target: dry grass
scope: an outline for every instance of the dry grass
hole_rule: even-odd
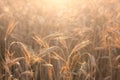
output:
[[[62,30],[57,28],[60,27],[56,24],[48,23],[46,23],[40,27],[40,33],[34,34],[33,33],[31,27],[26,30],[20,31],[18,27],[21,27],[21,24],[23,27],[30,26],[32,26],[24,22],[24,19],[20,20],[17,20],[21,18],[17,17],[6,16],[6,14],[11,16],[12,12],[12,10],[10,13],[6,13],[0,14],[0,69],[0,80],[120,80],[120,41],[120,35],[119,10],[120,12],[119,6],[115,7],[116,8],[114,12],[110,13],[108,12],[112,11],[107,8],[100,13],[99,13],[98,9],[105,9],[99,6],[102,4],[105,6],[114,4],[118,5],[116,0],[116,4],[113,0],[107,1],[109,2],[102,3],[102,1],[91,0],[90,2],[92,6],[90,10],[89,11],[89,7],[86,7],[81,12],[80,16],[77,17],[83,18],[81,16],[83,11],[87,18],[87,20],[83,20],[83,22],[77,18],[81,23],[81,27],[76,27],[74,23],[76,19],[72,21],[74,25],[68,30],[65,28],[65,31],[60,31]],[[67,23],[65,24],[67,25],[61,25],[64,27],[70,25],[70,23],[66,21],[62,21]],[[5,5],[4,1],[0,0],[1,4],[1,5]],[[56,28],[48,27],[52,25],[58,27]],[[38,27],[39,24],[34,24],[32,25]],[[24,18],[28,19],[30,15],[26,16],[28,16]],[[92,3],[93,5],[94,3],[96,7],[93,7]],[[86,9],[87,8],[89,12],[86,12]],[[68,15],[71,16],[75,16],[74,14],[72,15]],[[49,15],[49,19],[50,17],[52,21],[52,19]],[[85,6],[87,5],[87,1],[86,4]],[[14,9],[17,10],[15,7]],[[0,9],[2,12],[1,8]],[[114,20],[113,18],[114,15]],[[17,34],[16,32],[17,29]]]

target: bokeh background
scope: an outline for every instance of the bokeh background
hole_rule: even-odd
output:
[[[120,53],[119,47],[120,49],[120,41],[119,43],[120,37],[120,0],[0,0],[0,35],[4,35],[7,29],[12,22],[17,24],[16,25],[9,39],[8,40],[8,47],[13,41],[17,41],[27,45],[27,47],[31,53],[39,53],[42,49],[44,52],[44,50],[43,46],[39,46],[39,44],[35,42],[34,38],[36,39],[35,35],[37,35],[41,38],[47,42],[48,41],[44,39],[49,39],[52,36],[58,35],[61,42],[55,41],[59,39],[52,40],[48,40],[49,46],[49,47],[54,46],[58,46],[62,48],[67,48],[68,48],[68,52],[64,49],[63,50],[63,51],[67,58],[69,54],[75,46],[76,45],[87,40],[91,41],[92,44],[88,46],[84,49],[79,52],[88,52],[95,57],[97,63],[97,59],[98,61],[97,66],[100,70],[96,71],[95,75],[96,79],[97,77],[99,78],[95,80],[118,80],[120,79],[119,74],[120,74],[120,70],[117,68],[116,70],[116,65],[118,65],[119,61],[120,61],[119,57]],[[118,61],[118,62],[114,63],[115,59],[116,60],[116,56]],[[52,64],[55,65],[56,72],[57,74],[57,69],[56,64]],[[36,80],[40,79],[39,75],[35,80]],[[61,43],[67,46],[60,46]],[[64,79],[59,78],[59,80],[66,80],[68,79]],[[108,58],[110,59],[106,59],[106,56],[110,57]],[[74,56],[74,54],[71,60],[71,62]],[[74,80],[78,80],[76,77]],[[81,78],[81,80],[84,80],[84,78]],[[105,65],[104,68],[101,66]],[[73,79],[69,79],[67,80],[72,80]],[[55,35],[51,35],[51,34],[55,34]],[[46,72],[44,76],[47,74]],[[49,79],[47,80],[51,80],[53,79]],[[63,64],[62,67],[60,68],[63,68]],[[77,70],[76,66],[75,67]]]

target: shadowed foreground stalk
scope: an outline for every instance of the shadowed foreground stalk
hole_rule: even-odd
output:
[[[0,73],[0,78],[3,78],[5,75],[5,48],[6,50],[5,45],[5,40],[4,39],[5,35],[4,37],[5,32],[2,32],[4,31],[0,29],[0,68],[1,66]]]

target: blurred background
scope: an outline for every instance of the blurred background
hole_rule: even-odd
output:
[[[0,0],[0,28],[6,28],[10,20],[17,22],[14,32],[12,35],[12,37],[19,41],[31,46],[32,42],[31,36],[34,34],[38,34],[42,37],[47,36],[45,35],[51,34],[56,32],[65,33],[66,35],[70,35],[70,34],[75,32],[75,34],[81,34],[83,35],[87,30],[90,34],[91,33],[90,31],[94,32],[94,29],[99,33],[98,31],[108,27],[116,26],[120,25],[119,19],[120,21],[120,15],[119,10],[120,12],[119,4],[120,6],[120,1],[118,0],[75,0]]]

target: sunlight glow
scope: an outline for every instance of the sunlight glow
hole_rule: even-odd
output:
[[[68,3],[69,2],[72,0],[43,0],[43,2],[44,2],[46,6],[56,8],[62,8],[66,7],[66,6]],[[39,2],[40,2],[42,1],[38,0],[35,2],[40,6]]]
[[[69,0],[46,0],[48,4],[52,4],[58,6],[62,6],[66,4]]]

